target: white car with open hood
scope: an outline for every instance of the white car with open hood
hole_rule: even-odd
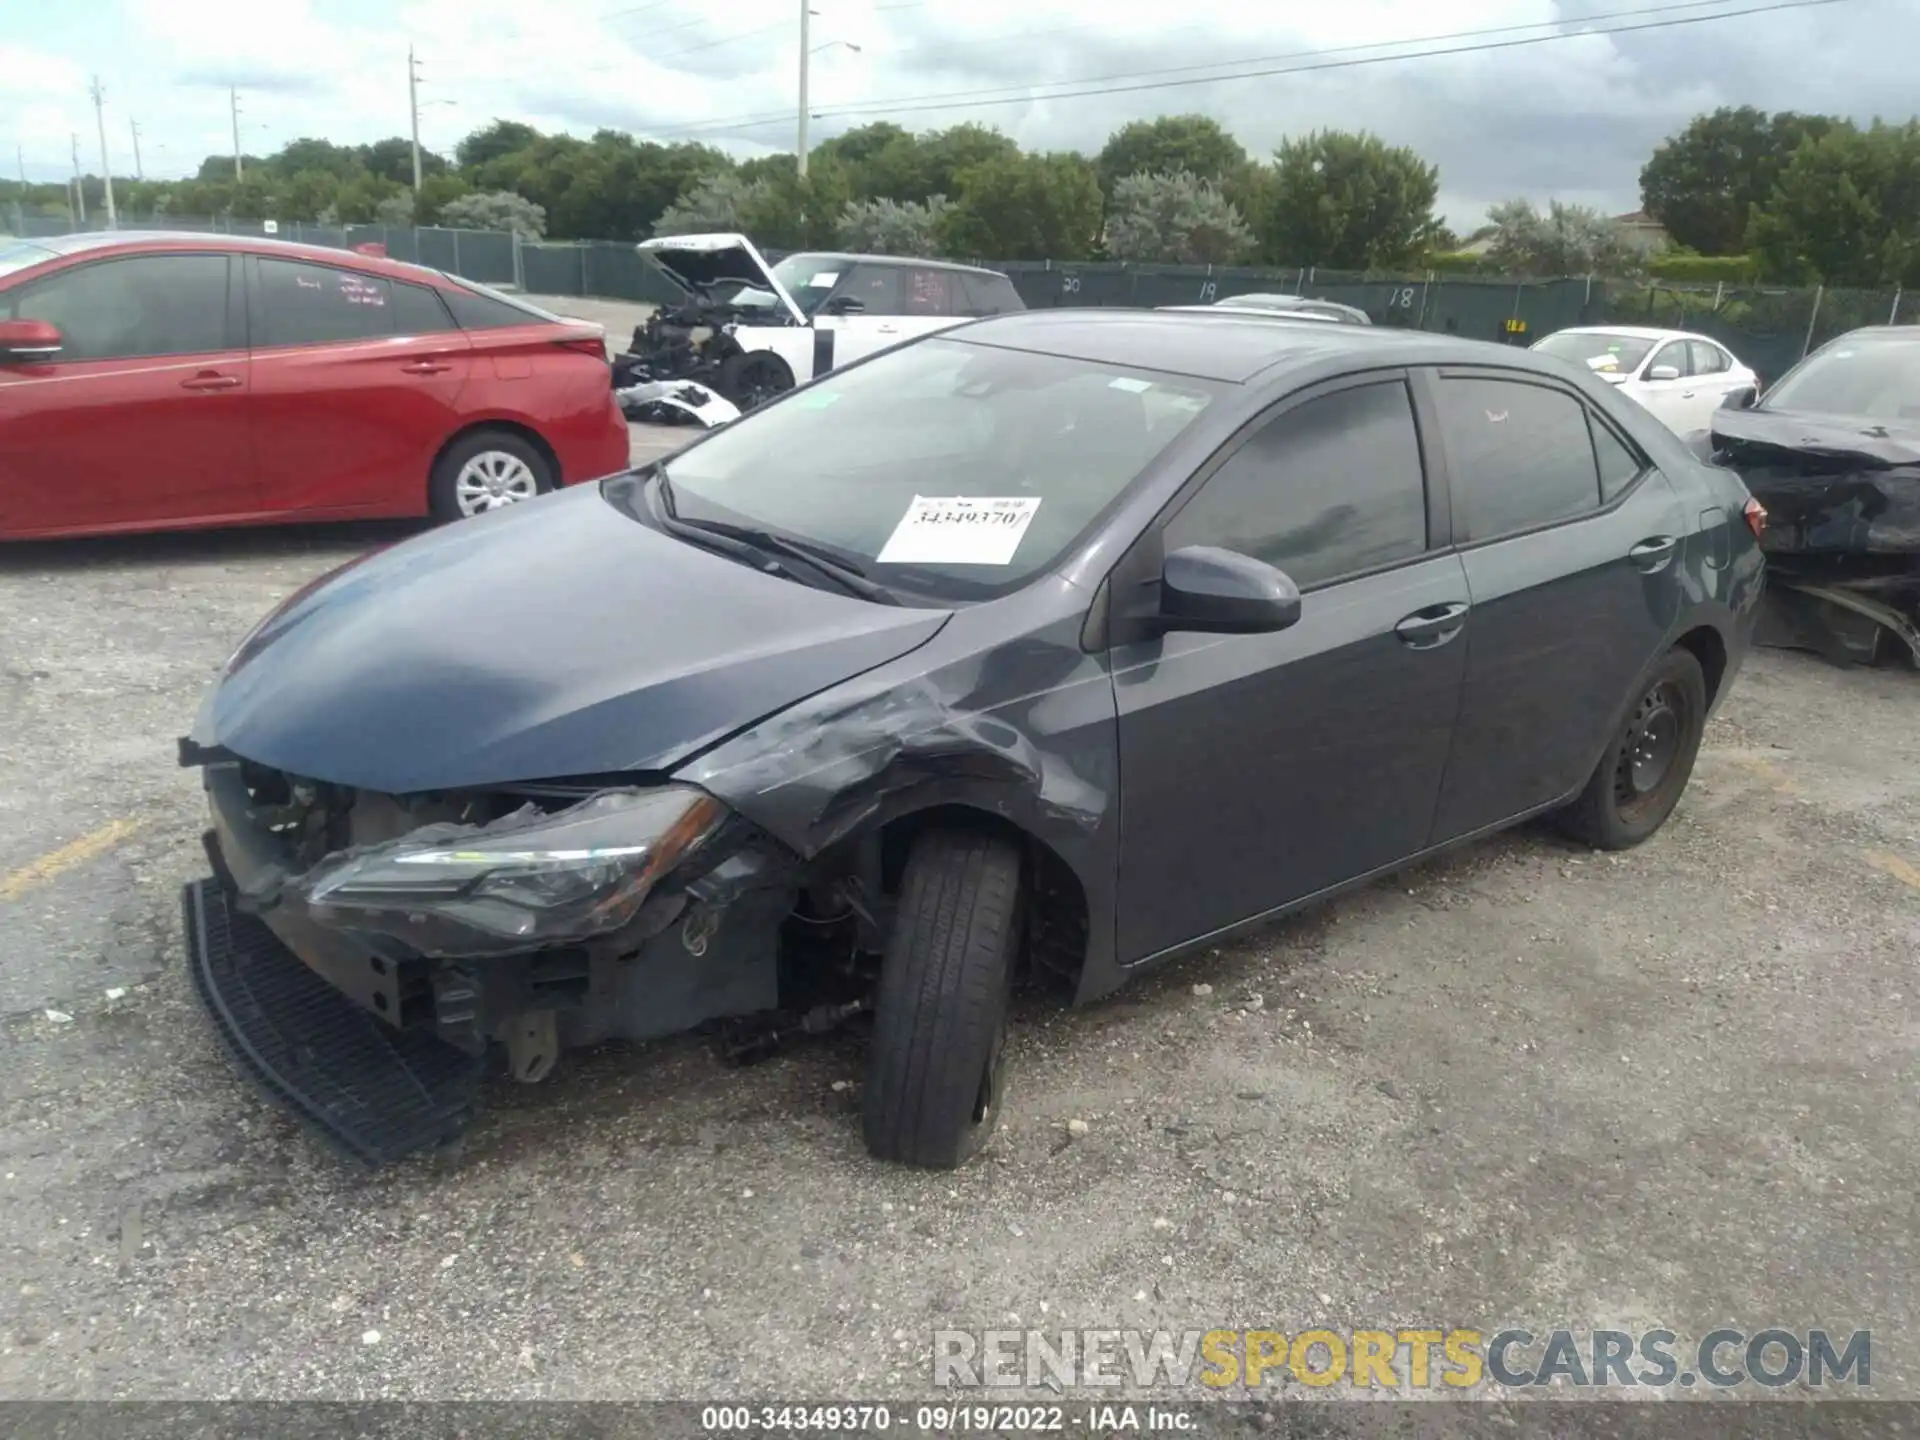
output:
[[[1671,429],[1682,436],[1708,428],[1715,410],[1735,391],[1760,385],[1757,375],[1718,342],[1704,335],[1649,327],[1607,326],[1565,328],[1542,338],[1529,348],[1586,366],[1647,409]]]
[[[892,345],[976,318],[1026,309],[1006,274],[931,259],[819,252],[797,253],[771,266],[745,235],[721,233],[658,237],[639,243],[638,252],[690,298],[680,306],[663,306],[634,332],[631,350],[615,360],[615,387],[646,381],[692,380],[708,386],[744,410],[832,369]]]

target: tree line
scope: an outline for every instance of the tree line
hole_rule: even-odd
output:
[[[704,230],[743,230],[770,250],[832,247],[1006,260],[1122,260],[1390,271],[1437,268],[1537,275],[1638,273],[1868,286],[1920,283],[1920,121],[1862,126],[1841,119],[1743,107],[1705,113],[1656,148],[1641,174],[1642,208],[1670,237],[1671,252],[1657,259],[1637,232],[1586,207],[1516,200],[1497,205],[1464,243],[1435,216],[1440,174],[1414,151],[1363,132],[1316,131],[1257,158],[1211,117],[1189,114],[1134,121],[1115,131],[1097,154],[1025,151],[1006,134],[972,123],[919,134],[883,120],[850,130],[811,149],[804,177],[791,153],[739,161],[704,143],[659,144],[606,128],[585,139],[499,119],[462,139],[451,156],[423,151],[421,189],[412,191],[412,145],[399,136],[358,147],[302,138],[265,157],[209,156],[192,179],[114,182],[121,210],[144,217],[212,215],[329,224],[443,225],[517,230],[531,237],[621,239]],[[0,198],[57,214],[67,203],[62,186],[0,186]],[[86,184],[89,215],[101,213],[101,183]]]

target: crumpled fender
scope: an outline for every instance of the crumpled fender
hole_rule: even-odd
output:
[[[1113,989],[1113,888],[1119,838],[1117,710],[1105,658],[1081,651],[1078,612],[1013,647],[998,641],[985,605],[958,612],[932,648],[832,687],[737,735],[677,770],[674,778],[702,787],[806,858],[896,818],[936,806],[959,805],[1001,817],[1053,849],[1079,881],[1088,904],[1088,933],[1081,999]]]

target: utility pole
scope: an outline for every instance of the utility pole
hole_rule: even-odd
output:
[[[75,131],[71,136],[72,146],[71,150],[74,172],[74,186],[76,201],[76,223],[78,227],[84,227],[86,220],[83,177],[80,160],[78,135]]]
[[[810,30],[810,0],[800,0],[798,93],[797,136],[797,175],[804,181],[808,172],[808,149]]]
[[[418,63],[411,44],[408,53],[408,70],[411,129],[413,189],[417,198],[422,187],[422,164],[419,134]]]
[[[234,175],[237,182],[243,179],[243,163],[240,137],[239,114],[239,107],[236,88],[230,86],[230,105],[232,124],[234,167]]]
[[[103,178],[108,229],[117,229],[117,217],[111,172],[111,162],[107,144],[104,120],[104,105],[105,93],[97,74],[92,81],[90,91],[96,111],[96,118],[103,170]]]
[[[131,134],[134,160],[137,180],[144,180],[139,144],[140,132],[137,121],[130,118],[129,122]]]

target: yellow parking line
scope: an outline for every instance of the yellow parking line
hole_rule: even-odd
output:
[[[141,822],[127,817],[112,821],[96,830],[44,855],[27,865],[0,877],[0,900],[14,900],[31,888],[104,853],[140,828]]]
[[[1871,866],[1895,878],[1916,891],[1920,891],[1920,867],[1888,852],[1873,851],[1867,854],[1866,859]]]

